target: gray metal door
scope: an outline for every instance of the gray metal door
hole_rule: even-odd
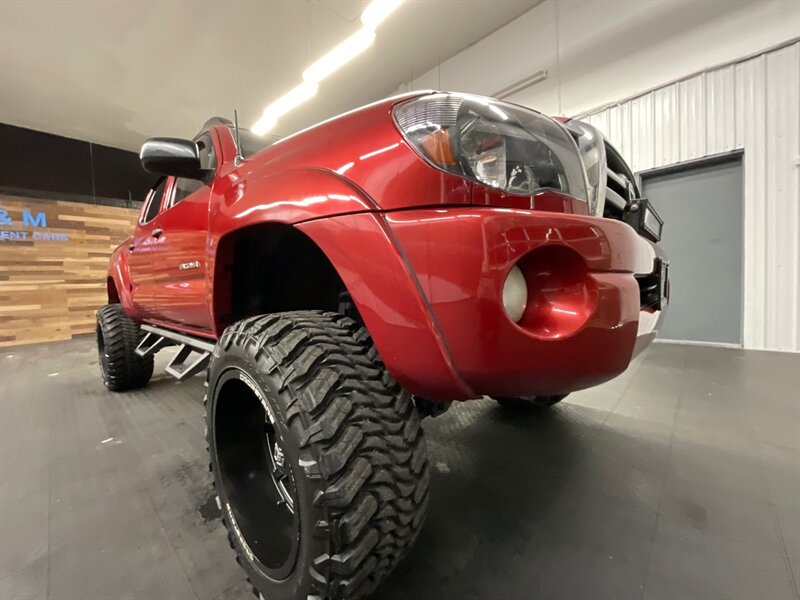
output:
[[[661,339],[719,343],[742,344],[743,238],[743,200],[741,159],[737,157],[732,161],[688,168],[662,174],[656,171],[642,176],[643,195],[652,200],[656,209],[664,220],[663,243],[670,262],[671,301],[666,321],[659,335]]]

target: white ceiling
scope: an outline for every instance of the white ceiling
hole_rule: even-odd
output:
[[[146,137],[157,135],[191,137],[211,115],[231,116],[237,106],[243,126],[251,125],[271,101],[301,82],[301,72],[312,62],[359,27],[358,19],[367,0],[175,1],[171,2],[23,1],[0,0],[0,121],[7,123],[136,151]],[[273,133],[283,136],[328,117],[391,94],[403,82],[417,76],[531,8],[542,0],[409,0],[378,28],[377,40],[370,49],[322,83],[316,97],[283,118]]]

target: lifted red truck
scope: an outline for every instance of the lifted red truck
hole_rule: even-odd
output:
[[[641,199],[631,170],[597,130],[580,121],[559,122],[525,108],[477,96],[424,92],[384,100],[332,119],[261,150],[255,137],[222,119],[211,119],[193,141],[154,137],[140,151],[144,168],[162,176],[147,196],[134,235],[113,252],[108,279],[109,304],[98,311],[97,337],[103,381],[114,392],[146,385],[153,371],[153,355],[165,346],[179,346],[167,369],[181,380],[208,368],[206,396],[208,443],[218,499],[234,550],[256,589],[264,598],[360,598],[373,591],[412,543],[420,529],[428,497],[429,468],[419,416],[440,413],[453,401],[492,396],[504,404],[535,409],[552,405],[571,392],[607,381],[625,370],[633,356],[655,337],[668,299],[667,264],[659,245],[662,222],[647,200]]]

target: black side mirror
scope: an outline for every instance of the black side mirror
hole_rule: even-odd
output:
[[[202,169],[197,145],[194,141],[175,138],[150,138],[143,145],[140,152],[140,160],[143,167],[146,171],[156,174],[203,180],[207,175],[206,170]]]

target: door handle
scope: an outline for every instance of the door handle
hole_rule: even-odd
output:
[[[152,231],[151,236],[155,238],[159,238],[163,233],[163,229],[161,228],[157,228]]]

